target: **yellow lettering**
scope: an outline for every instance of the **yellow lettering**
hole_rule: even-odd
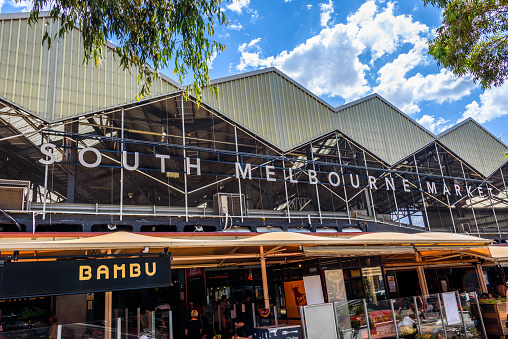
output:
[[[140,266],[139,264],[135,263],[131,263],[130,266],[130,277],[139,277],[141,273]]]
[[[97,280],[100,280],[101,278],[101,274],[103,274],[104,275],[106,280],[110,279],[109,278],[109,269],[106,265],[102,265],[98,267],[97,272]]]
[[[123,264],[119,266],[115,264],[114,267],[114,277],[116,280],[117,276],[117,272],[121,270],[122,276],[120,277],[125,278],[125,264]]]
[[[79,269],[79,280],[90,280],[92,276],[91,271],[91,267],[87,265],[83,266],[80,266]]]
[[[152,264],[152,272],[149,271],[149,263],[145,263],[145,271],[148,276],[153,276],[156,272],[156,264],[154,261]]]

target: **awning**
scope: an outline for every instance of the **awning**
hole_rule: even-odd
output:
[[[417,251],[426,259],[433,262],[441,255],[469,258],[490,258],[488,247],[493,241],[477,237],[445,233],[420,233],[414,234],[390,232],[382,232],[357,235],[353,234],[326,236],[288,232],[278,232],[238,236],[227,233],[213,234],[205,236],[183,235],[154,236],[124,232],[115,232],[96,236],[75,237],[69,240],[62,240],[46,238],[42,241],[37,238],[0,238],[0,248],[3,256],[19,250],[19,260],[24,257],[47,256],[104,254],[106,250],[112,250],[113,254],[137,254],[143,250],[158,254],[166,247],[173,253],[174,265],[184,267],[217,267],[231,265],[251,265],[259,263],[261,246],[268,264],[284,262],[322,256],[368,256],[379,255],[399,265],[413,262]],[[504,256],[508,260],[508,253]]]

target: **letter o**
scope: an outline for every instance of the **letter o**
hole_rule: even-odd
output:
[[[341,179],[340,181],[340,176],[335,172],[329,172],[328,176],[328,180],[330,184],[330,185],[335,187],[340,185]],[[334,183],[332,176],[336,178],[336,182]]]
[[[78,155],[79,161],[82,165],[88,168],[93,168],[98,166],[101,162],[101,153],[96,149],[91,147],[87,147],[80,150]],[[90,151],[96,154],[96,161],[93,163],[87,163],[84,159],[84,154],[89,151]]]

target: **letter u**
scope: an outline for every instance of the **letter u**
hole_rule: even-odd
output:
[[[149,263],[145,263],[145,272],[147,275],[148,276],[153,276],[156,272],[156,264],[154,261],[152,264],[152,272],[149,271]]]
[[[135,157],[135,161],[133,166],[128,165],[127,162],[127,151],[123,151],[122,156],[122,164],[126,170],[133,171],[137,169],[139,165],[139,152],[136,152],[134,153]]]

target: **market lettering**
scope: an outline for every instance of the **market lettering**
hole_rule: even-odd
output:
[[[480,182],[475,188],[469,185],[472,180],[464,179],[458,179],[464,181],[464,186],[457,185],[456,181],[448,186],[443,178],[435,181],[429,181],[414,183],[404,178],[394,179],[390,171],[385,172],[373,169],[377,176],[367,174],[361,178],[359,174],[316,171],[316,169],[303,169],[306,167],[297,165],[290,167],[276,167],[272,161],[257,166],[254,169],[252,163],[234,162],[234,173],[229,176],[245,180],[252,180],[254,171],[256,179],[261,179],[271,182],[285,180],[292,184],[303,183],[314,185],[323,184],[337,187],[341,185],[361,189],[366,188],[370,190],[383,189],[387,191],[401,190],[405,192],[411,192],[411,190],[424,191],[431,195],[445,195],[449,196],[453,194],[459,197],[465,196],[472,198],[476,196],[482,198],[493,197],[493,188],[485,184],[486,187],[482,187]],[[100,151],[92,147],[87,147],[78,150],[78,160],[81,165],[88,168],[93,168],[101,165],[102,157]],[[132,152],[122,151],[120,164],[123,168],[129,171],[136,171],[140,165],[140,159],[139,152]],[[57,146],[52,143],[41,144],[40,150],[43,156],[39,161],[42,165],[50,165],[56,162],[55,150]],[[184,174],[202,176],[200,158],[183,157]],[[115,267],[110,270],[115,280],[120,276],[124,278],[128,272],[131,277],[141,276],[141,267],[135,266],[128,267]],[[160,172],[165,174],[169,161],[183,161],[180,159],[172,160],[170,155],[154,153],[154,157],[160,159],[160,168]],[[110,269],[103,268],[100,272],[95,272],[98,279],[109,279]],[[84,268],[80,273],[80,279],[84,280],[91,279],[92,273]],[[213,173],[204,173],[208,175],[216,175]],[[144,273],[152,272],[146,269]]]
[[[119,265],[115,264],[111,268],[106,265],[99,265],[95,271],[92,267],[88,265],[79,265],[79,281],[85,281],[94,279],[99,280],[108,280],[112,277],[114,279],[135,278],[139,277],[143,274],[147,276],[154,276],[157,270],[155,262],[150,263],[146,262],[144,266],[144,270],[142,270],[142,266],[138,263],[124,264]],[[129,274],[127,277],[127,273]]]

